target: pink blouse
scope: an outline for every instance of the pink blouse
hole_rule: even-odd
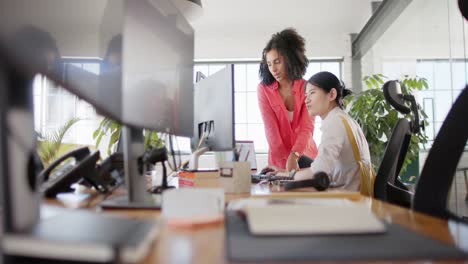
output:
[[[279,92],[279,83],[276,81],[270,85],[265,85],[261,83],[258,86],[257,92],[260,109],[264,123],[266,137],[269,145],[269,164],[284,169],[289,155],[293,152],[298,152],[306,155],[314,159],[317,154],[317,147],[313,139],[315,116],[309,116],[305,103],[305,80],[301,79],[293,82],[292,92],[294,96],[295,102],[293,118],[291,123],[288,118],[288,111]]]

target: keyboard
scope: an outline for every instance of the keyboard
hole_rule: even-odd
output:
[[[251,174],[251,182],[254,183],[258,183],[262,181],[268,181],[285,180],[290,180],[291,178],[287,176],[265,175],[267,174]]]

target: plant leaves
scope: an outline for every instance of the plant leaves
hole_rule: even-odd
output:
[[[55,160],[58,152],[62,143],[62,141],[67,131],[76,123],[81,120],[78,118],[73,118],[68,121],[61,127],[60,127],[55,131],[48,134],[44,136],[44,140],[39,143],[39,147],[38,151],[42,161],[44,164],[46,166]]]
[[[366,76],[362,79],[369,89],[354,95],[352,103],[348,105],[349,109],[349,115],[357,121],[361,126],[369,145],[372,163],[377,170],[393,129],[401,115],[389,104],[385,100],[381,87],[383,82],[388,78],[381,74],[375,74],[370,76]],[[423,131],[422,133],[412,137],[408,150],[408,152],[401,171],[406,170],[406,166],[413,160],[417,158],[419,153],[420,144],[424,144],[428,141],[426,136]],[[402,92],[406,93],[411,93],[411,91],[428,88],[428,84],[426,78],[413,77],[405,75],[399,80],[402,87]],[[427,115],[420,109],[420,117],[422,122],[427,123]]]

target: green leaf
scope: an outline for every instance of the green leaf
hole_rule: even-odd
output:
[[[38,151],[42,161],[44,164],[46,166],[55,160],[58,152],[62,143],[63,138],[68,130],[76,123],[81,119],[73,118],[68,121],[61,127],[45,136],[43,141],[39,145]]]
[[[95,139],[95,144],[96,148],[98,148],[101,142],[103,137],[109,133],[110,133],[111,137],[109,142],[108,145],[107,152],[110,153],[110,151],[118,139],[118,135],[120,135],[121,127],[121,125],[117,122],[108,118],[103,118],[100,123],[98,127],[94,132],[93,135],[93,139]],[[118,134],[115,137],[114,134]],[[114,138],[117,137],[117,139]]]
[[[379,87],[379,83],[373,78],[370,79],[370,80],[373,86],[373,87],[377,89]]]
[[[116,130],[111,134],[111,135],[108,146],[107,150],[107,154],[110,155],[112,151],[113,147],[117,142],[119,138],[120,135],[120,131]]]
[[[365,79],[365,83],[368,88],[372,88],[372,86],[371,82],[367,79],[366,81]]]
[[[96,148],[98,148],[103,136],[104,136],[104,133],[100,133],[98,137],[97,138],[95,145]]]

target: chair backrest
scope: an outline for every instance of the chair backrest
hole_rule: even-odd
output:
[[[402,118],[397,121],[387,145],[376,176],[374,187],[374,197],[381,200],[391,202],[395,199],[398,204],[398,196],[396,199],[394,195],[388,195],[388,189],[392,187],[392,194],[398,193],[399,189],[397,182],[399,173],[407,152],[411,135],[409,120]],[[402,201],[403,204],[410,201]]]
[[[383,94],[386,101],[397,111],[405,115],[411,114],[410,119],[404,118],[399,119],[393,130],[384,153],[376,178],[376,183],[374,186],[374,194],[376,198],[403,206],[410,207],[412,199],[412,194],[404,184],[400,182],[398,177],[407,154],[412,135],[420,132],[421,125],[419,122],[419,115],[417,103],[413,95],[409,94],[403,94],[399,81],[388,81],[383,86]]]
[[[468,138],[468,126],[466,122],[468,115],[468,84],[461,93],[451,108],[436,137],[426,160],[417,184],[413,200],[413,209],[420,212],[443,218],[458,218],[447,210],[447,200],[458,163],[463,152]]]

